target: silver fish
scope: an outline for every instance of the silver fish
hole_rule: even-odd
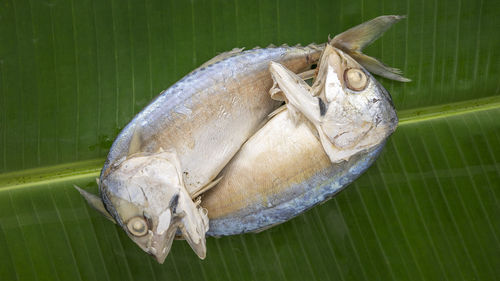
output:
[[[165,260],[175,236],[179,234],[185,239],[200,258],[204,258],[206,254],[205,235],[209,228],[210,208],[200,200],[199,195],[216,185],[222,178],[215,178],[241,147],[265,122],[268,114],[280,106],[281,102],[271,99],[267,93],[273,83],[268,67],[271,61],[279,63],[294,73],[307,73],[301,77],[310,76],[310,66],[317,62],[325,45],[312,45],[305,47],[277,47],[244,51],[237,49],[214,58],[189,74],[160,95],[131,121],[119,135],[112,146],[98,182],[100,197],[78,189],[87,201],[104,215],[121,226],[130,238],[145,251],[154,256],[160,264]],[[380,62],[362,54],[354,45],[357,39],[385,31],[387,23],[379,27],[367,26],[373,29],[366,35],[361,34],[345,36],[342,49],[359,55],[357,61],[372,65],[384,76],[394,75],[392,69],[380,67]],[[387,16],[381,21],[390,23],[400,20],[398,16]]]
[[[200,258],[206,256],[205,234],[208,229],[208,215],[196,199],[200,193],[214,185],[214,179],[245,142],[265,121],[268,114],[280,106],[280,102],[270,99],[267,93],[273,82],[268,69],[269,61],[279,61],[295,72],[307,71],[319,58],[323,47],[314,45],[303,47],[273,47],[246,51],[236,50],[220,55],[189,74],[162,93],[130,122],[119,135],[113,144],[101,173],[99,184],[100,197],[91,194],[79,189],[88,202],[107,217],[121,226],[131,239],[145,251],[155,256],[158,262],[162,263],[167,255],[175,235],[179,231]]]
[[[279,87],[271,91],[272,95],[284,95],[288,105],[278,112],[268,123],[249,139],[222,172],[222,179],[215,187],[204,194],[202,204],[208,211],[210,219],[210,227],[207,235],[218,236],[260,231],[289,220],[308,209],[332,197],[353,181],[371,165],[383,148],[386,138],[390,136],[396,128],[398,120],[390,95],[365,69],[351,57],[342,51],[332,46],[333,41],[327,46],[320,61],[319,77],[311,88],[301,78],[278,63],[271,63],[270,68],[273,77]]]

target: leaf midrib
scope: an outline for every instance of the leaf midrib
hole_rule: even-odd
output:
[[[9,190],[65,181],[76,181],[77,179],[86,178],[98,177],[105,159],[96,159],[66,163],[58,165],[39,168],[22,170],[8,173],[0,174],[0,192]],[[441,105],[405,110],[398,112],[399,120],[399,128],[406,125],[424,122],[440,118],[444,118],[500,108],[500,95],[491,97]]]

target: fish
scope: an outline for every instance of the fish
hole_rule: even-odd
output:
[[[277,86],[270,91],[272,95],[279,95],[273,98],[286,100],[287,105],[279,109],[267,123],[249,139],[222,172],[221,182],[203,195],[202,206],[208,210],[210,225],[207,235],[217,237],[252,232],[259,232],[284,222],[331,198],[345,188],[370,167],[380,153],[387,139],[396,130],[398,119],[390,94],[368,71],[349,55],[334,46],[336,41],[332,40],[326,47],[319,63],[320,68],[318,77],[312,87],[307,84],[298,76],[279,63],[271,62],[270,71]]]
[[[99,196],[76,187],[89,204],[123,229],[130,239],[147,253],[155,257],[159,263],[163,263],[170,250],[174,238],[184,238],[201,260],[206,256],[206,234],[211,227],[211,208],[204,203],[204,194],[222,181],[225,176],[219,177],[220,173],[237,153],[246,141],[267,122],[269,114],[281,106],[282,100],[269,98],[268,91],[273,87],[273,79],[269,71],[270,62],[278,63],[302,79],[310,77],[312,65],[316,65],[327,44],[311,44],[307,46],[284,46],[247,50],[237,49],[217,56],[193,71],[163,92],[139,113],[132,120],[120,133],[113,143],[98,180]],[[378,61],[365,58],[358,48],[349,45],[354,40],[346,37],[344,51],[359,53],[359,61],[368,61],[375,66]],[[391,69],[387,69],[379,75],[392,75]],[[385,21],[394,21],[396,16],[387,16]],[[380,32],[381,28],[376,28],[372,32]]]
[[[313,44],[306,46],[285,46],[254,49],[245,51],[238,49],[217,56],[190,73],[163,92],[139,113],[132,120],[119,134],[112,145],[98,180],[99,196],[76,187],[88,203],[110,220],[118,224],[133,241],[146,252],[156,257],[158,263],[163,263],[176,236],[182,236],[201,259],[206,256],[205,234],[208,229],[208,218],[206,210],[200,206],[199,195],[217,183],[216,177],[249,137],[267,120],[267,115],[280,106],[280,102],[269,98],[268,91],[273,83],[268,69],[269,61],[279,61],[295,72],[308,71],[318,60],[323,48],[319,45]]]

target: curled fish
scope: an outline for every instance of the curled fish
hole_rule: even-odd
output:
[[[217,177],[242,146],[267,120],[267,115],[279,108],[282,102],[279,98],[304,97],[294,95],[294,90],[286,91],[286,83],[275,78],[283,94],[277,94],[274,100],[267,94],[274,82],[269,70],[270,62],[279,63],[288,75],[300,73],[292,79],[303,79],[311,76],[311,65],[316,64],[327,44],[319,45],[313,44],[305,47],[273,47],[244,51],[237,49],[220,55],[199,67],[162,93],[133,119],[118,136],[112,146],[98,180],[99,197],[80,189],[79,191],[92,206],[121,227],[134,242],[146,252],[154,256],[159,263],[163,263],[176,236],[183,237],[202,260],[206,256],[205,234],[209,231],[213,234],[221,233],[229,225],[212,224],[212,210],[216,214],[209,200],[210,196],[217,198],[227,175]],[[391,24],[399,20],[399,16],[383,16],[361,25],[357,31],[338,35],[338,49],[353,57],[357,55],[356,61],[363,65],[367,64],[379,71],[379,75],[401,77],[396,71],[361,53],[362,44],[355,43],[361,38],[374,38],[373,34],[380,34]],[[306,112],[310,109],[295,105],[296,116],[303,116],[318,127]],[[228,194],[237,197],[245,196],[245,190],[233,190],[241,193]],[[219,187],[205,197],[199,197],[217,185]],[[234,224],[245,223],[245,220],[232,220]],[[322,77],[321,66],[317,77]],[[288,112],[293,107],[289,102]],[[332,137],[326,132],[325,137]],[[235,214],[242,210],[234,210]]]

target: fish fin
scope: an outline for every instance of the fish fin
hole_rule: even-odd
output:
[[[376,40],[395,23],[405,18],[405,16],[391,15],[378,17],[354,27],[353,27],[329,40],[329,44],[345,52],[370,72],[377,75],[393,80],[404,82],[409,82],[411,80],[402,76],[402,72],[396,68],[388,67],[378,60],[362,53],[362,49]]]
[[[243,48],[235,48],[230,51],[224,52],[219,54],[201,65],[199,68],[203,68],[218,62],[230,57],[243,51],[245,49]]]
[[[298,121],[297,111],[301,113],[310,121],[314,124],[320,124],[320,106],[316,97],[311,96],[311,87],[294,73],[279,63],[271,62],[270,65],[270,71],[274,81],[276,82],[286,99],[287,105],[292,118]]]
[[[220,182],[223,177],[223,176],[220,177],[212,181],[206,185],[202,187],[193,193],[189,195],[192,197],[190,198],[194,199],[201,195],[203,193],[207,191],[213,187]]]
[[[129,156],[136,153],[140,151],[142,141],[140,133],[140,128],[136,126],[132,135],[129,145],[128,153],[127,156]]]
[[[412,80],[402,76],[402,71],[398,69],[387,66],[375,58],[371,57],[360,52],[348,52],[349,55],[360,64],[367,70],[372,73],[380,76],[389,79],[402,82],[409,82]]]
[[[90,205],[111,221],[116,224],[116,222],[112,216],[111,216],[105,208],[103,203],[100,197],[97,196],[82,189],[75,185],[73,185],[85,199],[88,203]]]
[[[384,16],[380,16],[351,28],[344,32],[335,36],[333,39],[329,40],[329,43],[333,46],[343,50],[358,51],[362,51],[362,49],[376,40],[395,23],[406,17],[405,16],[391,15]]]

